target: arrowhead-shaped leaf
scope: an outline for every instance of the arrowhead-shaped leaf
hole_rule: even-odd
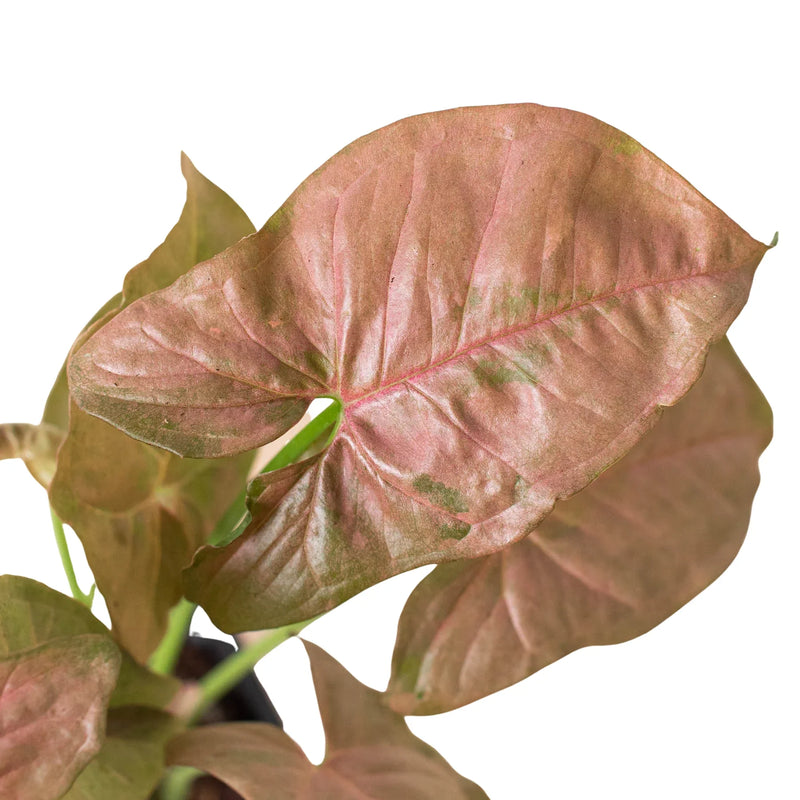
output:
[[[715,579],[728,566],[742,543],[758,478],[757,460],[772,435],[770,408],[725,339],[711,350],[704,374],[680,404],[665,411],[662,420],[630,453],[577,495],[556,505],[550,516],[525,539],[492,556],[439,566],[415,588],[401,617],[388,692],[392,706],[403,713],[426,714],[450,710],[512,684],[579,647],[619,642],[638,636],[665,619]]]
[[[206,542],[217,521],[242,490],[252,455],[214,461],[184,460],[134,440],[72,405],[66,439],[59,454],[57,473],[51,487],[51,502],[58,513],[79,535],[98,586],[106,600],[118,640],[141,661],[145,660],[163,637],[169,610],[182,595],[180,575],[197,548]],[[255,230],[244,213],[229,196],[200,174],[184,154],[181,167],[187,182],[187,198],[180,220],[151,256],[127,273],[122,294],[101,309],[78,340],[76,346],[111,320],[121,310],[147,292],[165,287],[199,261],[207,258]],[[68,396],[60,377],[48,401],[44,418],[63,421]]]
[[[229,785],[247,800],[299,800],[305,798],[328,798],[341,800],[486,800],[486,794],[475,784],[456,773],[438,753],[411,733],[402,718],[382,704],[380,694],[360,684],[329,656],[314,646],[307,644],[327,742],[326,758],[319,768],[311,765],[297,746],[284,732],[272,726],[256,723],[237,723],[201,727],[181,735],[168,745],[168,761],[175,765],[193,766],[212,774]]]
[[[187,579],[190,592],[224,630],[273,627],[315,615],[377,581],[420,564],[486,555],[516,541],[548,513],[556,499],[575,493],[631,448],[654,423],[661,408],[679,400],[699,375],[709,343],[719,340],[746,300],[754,269],[766,250],[662,162],[623,133],[580,113],[529,105],[457,109],[407,119],[356,141],[307,179],[264,228],[119,314],[71,358],[71,386],[82,408],[149,442],[192,456],[218,456],[258,446],[289,428],[314,396],[335,395],[344,401],[343,422],[328,450],[299,469],[265,479],[292,484],[280,499],[266,486],[270,514],[251,509],[256,523],[226,549],[201,551]]]
[[[108,718],[105,741],[101,750],[82,772],[62,800],[142,800],[148,797],[162,778],[165,765],[164,749],[167,741],[176,731],[177,720],[168,713],[137,707],[112,710]]]

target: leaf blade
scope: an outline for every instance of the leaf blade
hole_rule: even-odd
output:
[[[579,647],[620,642],[638,636],[662,621],[709,584],[727,567],[741,545],[747,526],[750,505],[758,483],[757,459],[772,434],[769,406],[725,340],[712,350],[703,376],[679,405],[664,412],[664,418],[630,453],[579,494],[561,503],[529,536],[500,553],[470,562],[456,562],[438,567],[413,592],[401,617],[387,697],[394,707],[406,713],[439,713],[465,704],[517,682]]]

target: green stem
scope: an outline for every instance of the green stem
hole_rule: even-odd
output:
[[[325,433],[329,431],[323,449],[331,442],[341,424],[342,412],[342,402],[336,398],[332,398],[333,402],[315,417],[288,442],[275,455],[262,469],[259,474],[275,471],[298,461]],[[246,509],[238,518],[238,523],[235,527],[218,525],[207,543],[216,546],[224,546],[229,544],[241,535],[250,523],[252,517]],[[228,513],[224,519],[228,519]]]
[[[77,581],[70,555],[64,529],[63,523],[51,506],[50,510],[53,528],[58,549],[71,592],[74,598],[91,609],[96,587],[94,583],[88,594],[84,594],[79,587]]]
[[[328,428],[332,428],[324,446],[327,446],[335,435],[341,421],[342,411],[342,402],[337,398],[330,398],[334,401],[315,417],[286,444],[262,469],[262,473],[273,471],[284,467],[295,462],[323,435]]]
[[[171,674],[177,662],[182,648],[189,631],[191,621],[197,605],[182,597],[178,604],[170,610],[167,630],[157,649],[151,654],[148,664],[151,670],[160,674]]]
[[[203,774],[203,771],[190,767],[177,766],[169,769],[161,785],[159,792],[159,796],[160,800],[185,800],[187,797],[192,784],[196,778]]]
[[[332,398],[333,402],[296,434],[262,469],[262,473],[277,470],[295,462],[330,429],[324,446],[328,445],[335,435],[341,422],[343,404],[336,398]],[[197,605],[183,598],[170,612],[167,630],[163,639],[148,661],[152,671],[167,675],[173,671],[188,633],[191,620]],[[207,543],[213,546],[225,546],[239,537],[250,523],[251,517],[245,506],[246,490],[244,488],[217,524]]]
[[[243,647],[218,664],[198,681],[199,696],[187,717],[189,724],[196,723],[205,712],[244,678],[266,654],[288,639],[297,634],[318,617],[287,625],[276,629],[264,631],[257,640]]]

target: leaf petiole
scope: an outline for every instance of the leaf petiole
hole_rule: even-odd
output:
[[[330,429],[324,447],[328,445],[335,435],[341,422],[342,404],[338,398],[331,398],[333,402],[315,417],[286,444],[262,469],[262,473],[276,470],[294,463]],[[197,605],[183,597],[170,611],[167,630],[161,642],[150,658],[148,664],[153,671],[162,674],[171,674],[177,662],[182,647],[188,633],[193,615]],[[243,490],[221,518],[208,540],[208,545],[223,546],[235,540],[245,530],[251,519],[249,512],[245,509],[246,490]]]
[[[154,672],[161,674],[171,674],[175,667],[185,640],[188,635],[192,618],[198,605],[182,597],[179,602],[170,610],[167,630],[157,649],[151,655],[148,662],[149,668]]]
[[[58,550],[71,592],[74,598],[86,606],[91,609],[96,588],[96,584],[92,584],[88,594],[83,593],[79,587],[71,559],[62,521],[51,507],[50,510],[52,523]]]
[[[194,724],[216,702],[226,694],[246,676],[265,655],[290,638],[296,635],[320,616],[300,622],[294,623],[278,628],[261,632],[254,641],[242,647],[217,665],[200,679],[197,686],[199,690],[197,699],[187,714],[188,724]]]

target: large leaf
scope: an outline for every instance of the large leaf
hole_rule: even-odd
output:
[[[3,575],[0,579],[0,658],[11,657],[14,653],[26,651],[60,638],[86,635],[103,636],[113,642],[109,631],[83,604],[31,579],[17,576]],[[115,707],[131,704],[164,708],[174,696],[180,684],[173,678],[154,674],[137,663],[123,650],[118,679],[108,705]]]
[[[138,707],[129,707],[112,711],[108,718],[105,741],[99,753],[82,772],[62,800],[143,800],[148,797],[162,778],[165,765],[165,744],[178,727],[175,718],[166,713]]]
[[[422,714],[446,711],[513,684],[578,647],[619,642],[635,637],[662,621],[714,580],[728,565],[742,544],[758,479],[757,461],[771,434],[771,409],[725,339],[711,351],[704,374],[680,404],[665,411],[662,421],[624,458],[576,496],[556,505],[551,515],[525,539],[492,556],[439,566],[415,588],[401,616],[388,693],[392,706],[403,713]]]
[[[575,493],[631,448],[654,423],[662,407],[678,401],[699,376],[710,343],[720,338],[745,302],[755,267],[766,250],[657,158],[621,132],[575,111],[520,105],[453,110],[406,119],[354,142],[306,180],[262,230],[119,314],[72,357],[71,387],[81,407],[144,440],[190,456],[220,456],[257,446],[287,430],[314,396],[337,395],[344,401],[343,423],[329,448],[315,459],[262,479],[268,512],[251,507],[254,522],[244,535],[223,550],[203,549],[188,576],[188,589],[224,630],[270,627],[313,616],[383,578],[424,563],[487,555],[522,537],[548,513],[556,499]]]
[[[478,786],[456,773],[438,753],[411,733],[402,718],[382,704],[380,694],[360,684],[329,656],[314,646],[307,644],[327,742],[325,761],[318,767],[311,765],[298,746],[282,731],[274,726],[257,723],[239,723],[205,726],[180,735],[168,746],[168,759],[171,764],[198,767],[227,783],[247,800],[301,800],[305,798],[327,798],[343,800],[485,800],[486,795]]]
[[[118,640],[143,662],[162,639],[169,610],[182,595],[180,574],[195,552],[208,538],[216,522],[242,491],[252,455],[210,462],[185,460],[138,442],[71,405],[67,436],[59,455],[57,471],[51,487],[51,502],[59,514],[79,535],[99,588],[106,600]],[[199,261],[208,258],[254,230],[246,216],[230,197],[199,173],[184,154],[181,167],[187,182],[187,198],[180,220],[151,256],[127,273],[122,294],[100,311],[79,338],[75,346],[109,322],[119,311],[149,291],[165,287]],[[60,377],[49,398],[44,418],[62,421],[68,397]]]

